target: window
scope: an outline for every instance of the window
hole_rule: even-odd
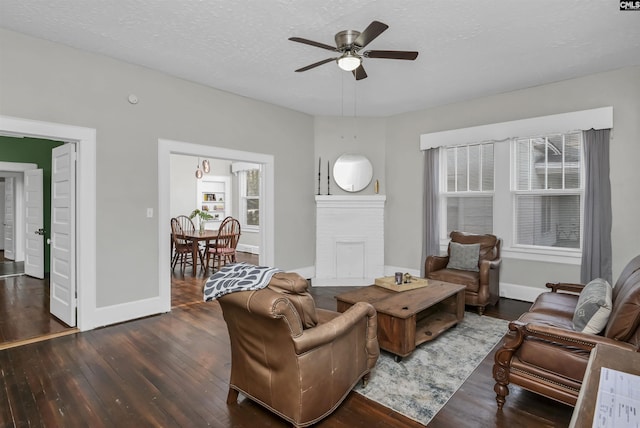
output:
[[[583,181],[582,140],[581,131],[563,134],[553,134],[540,137],[520,138],[501,143],[488,143],[451,146],[441,149],[441,219],[441,242],[445,244],[451,231],[456,230],[473,233],[492,233],[502,237],[508,250],[526,252],[534,251],[544,254],[553,254],[580,251],[581,244]]]
[[[492,233],[493,227],[494,158],[493,142],[484,144],[465,145],[450,147],[444,150],[445,165],[443,169],[444,183],[444,188],[441,193],[442,199],[441,205],[446,212],[445,218],[446,236],[453,230],[465,231],[475,233]]]
[[[255,230],[259,228],[260,192],[260,168],[248,169],[240,171],[239,175],[240,193],[240,221],[243,228],[249,230]]]
[[[513,142],[515,177],[514,189],[515,219],[515,245],[580,249],[581,237],[581,203],[583,190],[581,172],[582,134],[577,133],[559,134],[542,137],[518,139]]]

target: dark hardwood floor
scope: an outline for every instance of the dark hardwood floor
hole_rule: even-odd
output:
[[[206,276],[200,273],[193,278],[188,270],[182,276],[177,268],[172,277],[172,309],[169,313],[21,346],[0,350],[0,427],[147,427],[202,427],[288,427],[283,420],[246,399],[231,407],[226,404],[230,359],[229,339],[219,305],[215,302],[202,303],[202,288]],[[497,410],[493,388],[492,370],[494,349],[428,425],[434,427],[567,427],[573,409],[512,385],[503,411]],[[423,426],[353,392],[333,414],[315,426],[320,427],[419,427]],[[530,303],[501,299],[498,305],[487,309],[486,315],[506,319],[514,319],[529,308]],[[335,297],[344,287],[311,287],[318,307],[335,309]],[[247,261],[258,262],[249,256]]]

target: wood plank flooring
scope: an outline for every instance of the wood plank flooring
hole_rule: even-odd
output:
[[[205,275],[192,276],[188,270],[185,275],[174,274],[172,292],[174,309],[169,313],[0,351],[0,427],[147,427],[284,427],[288,426],[283,420],[247,399],[229,407],[226,403],[230,362],[229,338],[219,305],[215,302],[203,303],[201,291]],[[491,373],[493,362],[493,351],[473,373],[428,426],[437,427],[567,427],[574,409],[513,386],[503,411],[497,411]],[[353,392],[333,414],[319,423],[316,427],[419,427],[423,426]],[[529,307],[529,303],[501,299],[499,304],[487,310],[486,315],[513,320]],[[311,287],[318,307],[335,309],[335,294],[344,291],[343,287]]]
[[[48,278],[44,280],[35,279],[24,275],[0,278],[0,350],[8,344],[45,336],[56,336],[72,329],[49,314],[49,282]]]

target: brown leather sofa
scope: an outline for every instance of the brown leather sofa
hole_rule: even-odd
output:
[[[366,381],[379,356],[376,310],[369,304],[362,301],[343,313],[316,308],[312,297],[307,290],[307,280],[294,273],[276,273],[267,287],[260,290],[230,293],[218,299],[229,331],[232,356],[232,363],[227,404],[236,403],[239,392],[287,420],[297,427],[304,427],[317,422],[334,411],[360,379]]]
[[[640,255],[628,263],[613,288],[611,312],[605,328],[600,335],[574,331],[573,318],[579,296],[565,292],[580,292],[585,285],[564,283],[546,284],[551,291],[540,294],[528,312],[509,324],[509,331],[501,348],[496,352],[493,373],[496,383],[494,387],[498,408],[502,408],[509,392],[508,384],[515,384],[533,392],[575,407],[591,351],[596,344],[603,343],[636,353],[640,348]]]
[[[465,304],[477,307],[478,313],[482,315],[487,305],[495,305],[499,298],[499,274],[501,262],[500,251],[502,241],[494,235],[488,234],[483,235],[473,234],[456,231],[452,231],[450,235],[451,240],[449,246],[447,256],[428,256],[425,261],[425,278],[466,285]],[[447,268],[451,254],[451,242],[462,244],[480,244],[478,264],[478,272],[473,271]]]

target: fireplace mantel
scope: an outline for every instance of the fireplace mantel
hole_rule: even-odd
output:
[[[313,285],[371,285],[375,278],[383,276],[384,266],[384,208],[386,199],[386,195],[316,195],[316,273]]]

